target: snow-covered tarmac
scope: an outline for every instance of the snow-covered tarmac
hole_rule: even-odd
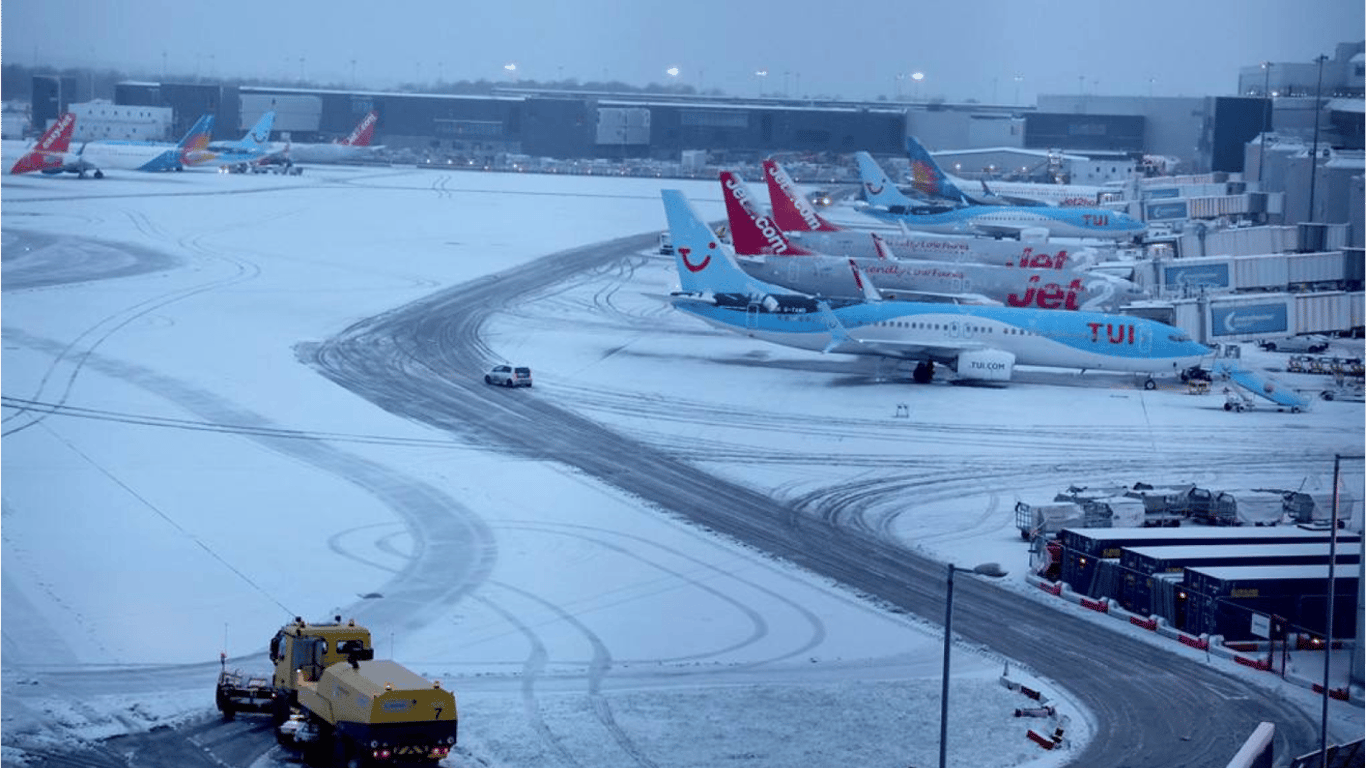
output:
[[[364,461],[397,487],[418,484],[476,514],[496,534],[496,563],[484,590],[406,636],[375,627],[379,651],[454,687],[462,705],[461,749],[447,764],[711,765],[744,757],[765,764],[930,765],[937,749],[940,636],[932,625],[878,608],[843,589],[651,509],[603,484],[550,463],[512,458],[388,414],[299,364],[297,348],[418,297],[568,248],[663,228],[660,187],[683,188],[706,215],[723,215],[716,183],[312,167],[300,178],[188,174],[77,179],[6,176],[3,181],[3,574],[5,763],[25,744],[77,734],[96,736],[206,712],[213,671],[168,690],[130,682],[145,665],[186,664],[259,654],[271,632],[295,613],[322,619],[390,579],[418,543],[382,498],[353,483],[340,468]],[[919,387],[882,377],[870,361],[801,353],[714,332],[652,298],[675,284],[672,260],[644,251],[633,261],[492,311],[483,338],[495,358],[534,367],[534,394],[582,414],[820,516],[837,516],[964,567],[998,561],[1025,599],[1042,599],[1024,583],[1025,550],[1013,526],[1013,501],[1045,499],[1068,484],[1196,482],[1213,488],[1328,487],[1334,454],[1362,450],[1362,404],[1318,402],[1308,413],[1224,412],[1219,395],[1189,396],[1178,382],[1147,393],[1127,377],[1023,369],[1009,388]],[[963,647],[954,656],[950,765],[1053,765],[1067,756],[1040,754],[1011,713],[1023,700],[997,684],[1003,660]],[[108,689],[75,705],[49,676],[69,668],[113,670]],[[54,283],[42,277],[85,262],[108,278]],[[1088,713],[1072,710],[1071,736],[1086,739]],[[1283,359],[1247,347],[1245,361],[1274,367]],[[323,445],[335,459],[320,463],[294,445]],[[601,701],[609,701],[620,735],[604,730]],[[1322,377],[1283,376],[1293,387],[1323,385]],[[1338,342],[1340,354],[1361,354],[1361,342]],[[449,376],[481,377],[476,366]]]

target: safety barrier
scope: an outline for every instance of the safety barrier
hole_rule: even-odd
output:
[[[1254,654],[1270,654],[1270,645],[1265,641],[1241,641],[1225,643],[1221,635],[1208,635],[1192,636],[1172,627],[1164,618],[1155,616],[1144,617],[1126,610],[1109,598],[1094,599],[1076,593],[1064,582],[1051,582],[1035,574],[1026,574],[1026,582],[1045,592],[1094,611],[1108,615],[1132,625],[1175,640],[1188,647],[1230,660],[1243,666],[1261,671],[1274,671],[1268,656],[1259,657]],[[1322,641],[1307,635],[1298,635],[1293,639],[1297,650],[1318,650],[1322,648]],[[1309,679],[1293,674],[1284,674],[1286,681],[1322,694],[1323,687]],[[1329,689],[1329,696],[1334,699],[1364,704],[1351,687],[1344,689]],[[1345,647],[1343,641],[1334,641],[1333,648]]]

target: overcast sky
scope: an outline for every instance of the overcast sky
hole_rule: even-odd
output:
[[[344,84],[353,82],[361,88],[389,88],[398,83],[469,79],[616,80],[639,86],[670,80],[666,70],[677,66],[681,83],[736,95],[779,93],[864,99],[903,95],[1030,104],[1039,93],[1178,96],[1227,95],[1236,91],[1238,68],[1264,61],[1304,61],[1366,36],[1362,0],[1149,0],[1141,2],[1058,0],[903,0],[883,3],[690,1],[542,0],[496,3],[461,0],[405,0],[394,5],[350,0],[272,4],[143,0],[7,0],[0,7],[3,61],[64,67],[94,65],[152,77],[271,77]]]

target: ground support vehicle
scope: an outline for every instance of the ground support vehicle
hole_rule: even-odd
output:
[[[458,719],[454,694],[393,661],[375,660],[369,629],[336,619],[334,623],[310,623],[298,618],[281,628],[270,642],[270,658],[275,668],[268,682],[269,704],[262,695],[265,689],[225,669],[220,673],[218,704],[225,717],[247,710],[249,702],[258,711],[270,711],[280,744],[301,750],[306,761],[314,765],[435,765],[449,754],[457,739]]]
[[[1258,346],[1264,350],[1269,351],[1296,352],[1305,352],[1316,354],[1326,351],[1330,345],[1329,340],[1320,336],[1297,336],[1283,339],[1263,340],[1258,342]]]
[[[1088,523],[1085,512],[1080,504],[1069,502],[1035,505],[1021,501],[1015,504],[1016,524],[1022,539],[1030,540],[1037,537],[1054,538],[1058,531],[1070,526],[1086,527]]]
[[[531,369],[527,367],[516,367],[505,365],[499,365],[494,367],[483,377],[486,384],[508,387],[532,387],[532,381]]]
[[[226,668],[226,654],[220,654],[221,669],[216,692],[216,704],[225,719],[232,720],[237,712],[270,712],[274,705],[274,690],[268,675],[253,675]]]

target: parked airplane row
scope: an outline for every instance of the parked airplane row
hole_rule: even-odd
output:
[[[906,144],[910,165],[911,186],[917,192],[927,197],[944,199],[952,202],[977,205],[1004,205],[1093,207],[1120,190],[1113,187],[1087,185],[1053,184],[993,181],[990,187],[984,179],[980,183],[983,192],[979,195],[968,195],[962,189],[968,186],[966,181],[946,173],[915,136],[906,136]]]
[[[75,152],[70,148],[76,117],[71,113],[64,114],[9,171],[13,174],[40,172],[46,174],[73,173],[83,178],[88,174],[102,179],[106,170],[126,170],[146,172],[180,171],[188,167],[226,168],[230,166],[278,161],[338,162],[359,157],[377,147],[369,147],[378,114],[372,110],[362,120],[349,137],[331,144],[271,143],[269,139],[276,114],[269,110],[238,140],[212,142],[213,114],[204,114],[180,141],[174,144],[144,141],[96,140],[86,141]]]
[[[705,224],[679,190],[664,190],[662,194],[681,288],[667,298],[675,308],[722,329],[777,344],[814,351],[876,356],[916,362],[912,379],[923,384],[932,380],[936,365],[948,366],[964,382],[1005,382],[1011,379],[1015,365],[1146,373],[1145,387],[1154,388],[1153,374],[1175,374],[1197,365],[1212,352],[1177,328],[1143,318],[1106,313],[958,303],[893,300],[884,297],[852,258],[845,261],[862,294],[858,300],[816,296],[757,278],[743,269],[730,249]],[[765,228],[744,216],[735,222],[766,237],[778,227]],[[736,234],[737,239],[754,236],[754,232]]]
[[[742,269],[756,277],[800,292],[832,298],[854,299],[864,292],[847,266],[851,260],[864,275],[874,280],[884,297],[1074,310],[1111,310],[1146,295],[1132,282],[1098,272],[1083,271],[1084,262],[1071,263],[1065,250],[1035,252],[1036,245],[1024,245],[1017,241],[964,237],[932,237],[908,232],[899,240],[934,243],[941,248],[953,241],[953,260],[939,259],[919,248],[900,250],[877,232],[838,230],[813,209],[778,163],[769,159],[763,163],[773,214],[766,215],[737,173],[721,172],[722,192],[727,208],[732,241]],[[791,234],[812,235],[799,240]],[[842,238],[821,237],[839,233]]]
[[[928,204],[913,199],[901,192],[867,151],[855,154],[866,204],[861,210],[874,218],[920,231],[951,234],[974,234],[1001,237],[1019,237],[1031,230],[1042,230],[1054,237],[1132,240],[1146,233],[1146,224],[1122,212],[1104,208],[957,204],[970,201],[963,199],[951,204]]]

